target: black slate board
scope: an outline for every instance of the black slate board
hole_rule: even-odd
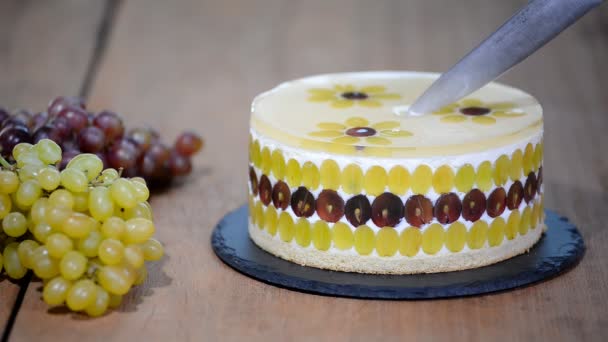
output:
[[[575,265],[583,256],[585,249],[583,240],[577,229],[565,217],[561,217],[554,212],[546,210],[546,223],[549,229],[530,252],[493,265],[470,270],[433,274],[405,275],[371,275],[330,271],[301,266],[276,257],[258,248],[248,236],[248,209],[246,205],[226,215],[215,228],[211,240],[214,251],[225,263],[243,274],[270,284],[299,291],[325,295],[374,299],[423,299],[467,296],[511,289],[550,278]]]

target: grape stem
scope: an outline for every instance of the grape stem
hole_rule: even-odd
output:
[[[4,168],[12,170],[14,169],[14,166],[9,163],[8,162],[4,157],[0,155],[0,165]]]

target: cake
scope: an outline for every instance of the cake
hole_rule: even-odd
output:
[[[528,251],[540,238],[544,229],[542,172],[543,138],[542,108],[532,96],[520,90],[497,83],[490,83],[464,99],[424,115],[415,116],[408,114],[408,106],[437,78],[439,74],[414,72],[359,72],[313,76],[285,83],[257,97],[252,104],[250,131],[249,194],[249,235],[257,246],[274,255],[297,264],[337,271],[383,274],[432,273],[470,269],[498,262]]]

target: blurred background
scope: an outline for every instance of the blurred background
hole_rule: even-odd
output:
[[[608,202],[608,133],[608,4],[595,10],[499,80],[535,95],[545,109],[545,161],[546,207],[556,210],[579,225],[589,248],[580,266],[556,281],[501,295],[460,300],[411,303],[368,302],[356,307],[354,302],[300,295],[272,288],[229,271],[213,255],[207,243],[212,227],[227,212],[245,202],[249,106],[253,96],[286,80],[319,73],[365,70],[399,70],[444,71],[525,4],[523,0],[143,0],[0,0],[0,106],[44,111],[50,99],[60,95],[83,95],[94,112],[107,108],[122,114],[128,126],[148,125],[158,129],[168,142],[185,128],[196,130],[207,140],[205,150],[194,162],[194,171],[184,185],[152,199],[161,236],[169,255],[165,269],[173,285],[155,278],[145,288],[163,285],[137,309],[145,312],[158,306],[159,326],[140,320],[141,315],[109,315],[106,320],[121,319],[126,330],[142,324],[148,334],[174,340],[173,332],[195,332],[231,335],[231,326],[245,326],[280,335],[282,331],[362,335],[380,327],[388,334],[403,331],[414,334],[424,323],[431,332],[439,321],[468,338],[507,331],[527,341],[538,332],[567,340],[590,339],[605,324],[605,309],[596,305],[606,301],[605,247],[608,243],[606,206]],[[39,293],[30,287],[14,329],[22,334],[52,333],[65,316],[47,314],[40,307]],[[361,320],[345,332],[335,327],[344,325],[341,314],[326,316],[329,307],[340,313],[349,306]],[[294,300],[311,313],[306,319],[285,320],[285,307],[295,307]],[[465,316],[478,324],[478,335],[468,335],[457,318]],[[384,320],[383,310],[402,310],[407,304],[412,314],[402,311],[390,321]],[[95,329],[101,337],[125,330]],[[257,315],[261,306],[274,316]],[[434,332],[451,338],[448,328]],[[537,324],[539,311],[544,314],[545,324]],[[436,312],[444,310],[446,319],[436,319]],[[7,300],[0,313],[10,311]],[[46,324],[29,324],[36,319]],[[13,286],[5,280],[0,286]],[[175,321],[177,311],[183,318]]]

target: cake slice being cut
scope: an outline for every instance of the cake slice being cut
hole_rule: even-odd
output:
[[[252,106],[250,134],[249,201],[249,235],[259,247],[277,256],[302,265],[340,271],[388,274],[428,273],[461,270],[488,265],[526,252],[538,241],[544,228],[542,172],[543,136],[542,108],[534,98],[520,90],[496,83],[489,84],[463,100],[422,116],[408,116],[407,107],[437,78],[437,74],[410,72],[362,72],[314,76],[285,83],[257,97]]]

